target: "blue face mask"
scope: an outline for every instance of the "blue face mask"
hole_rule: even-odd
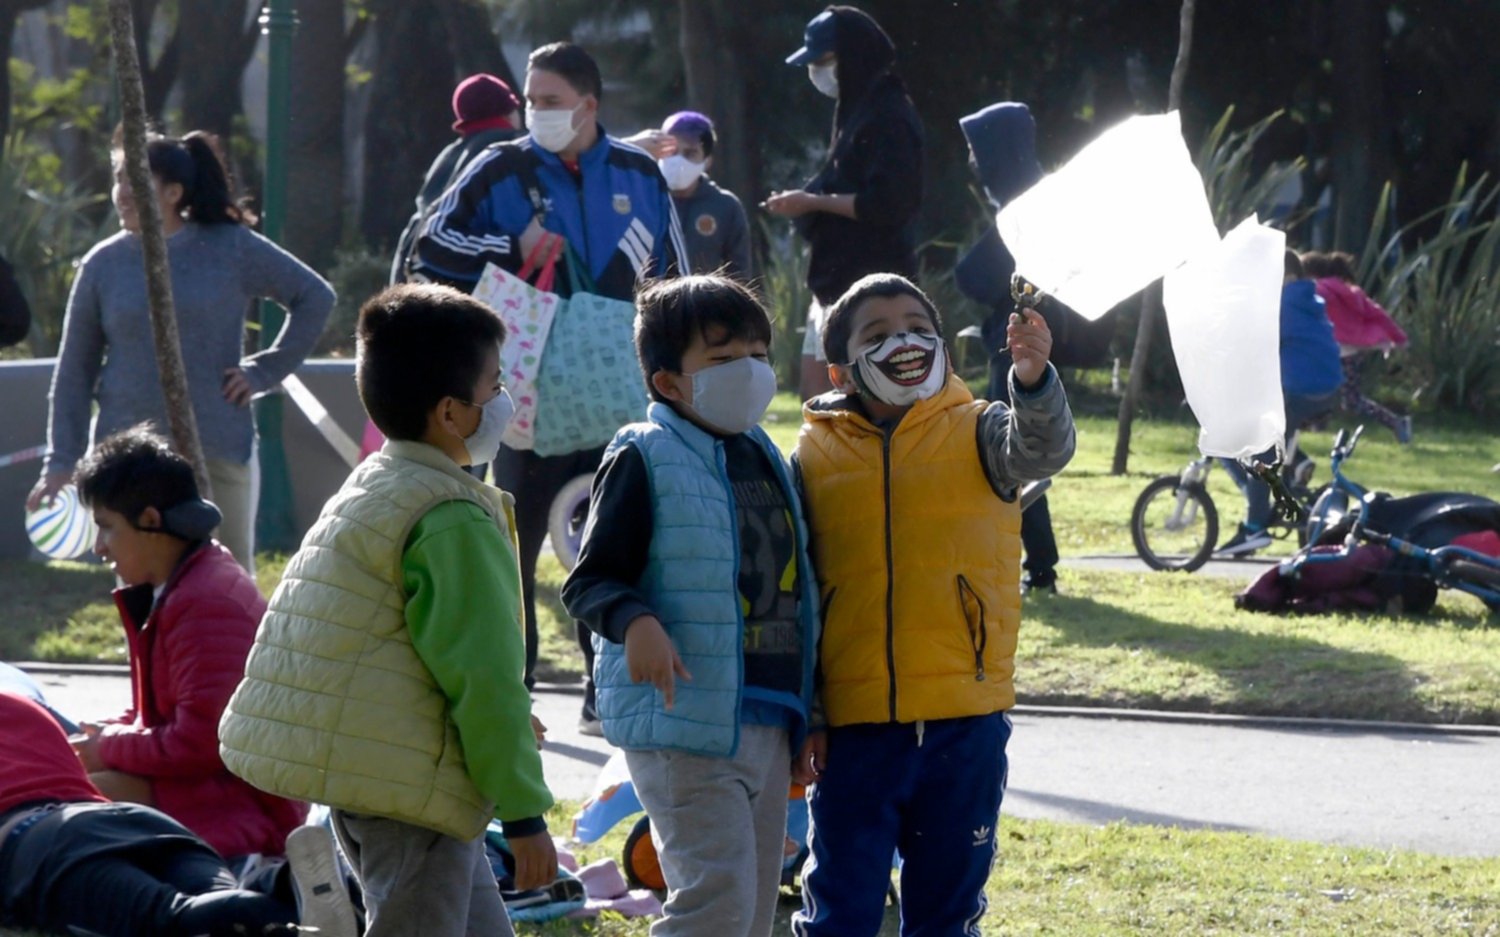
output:
[[[483,405],[480,422],[475,431],[463,440],[471,465],[483,465],[494,461],[499,452],[502,437],[515,412],[515,405],[507,390],[502,388],[501,392]]]

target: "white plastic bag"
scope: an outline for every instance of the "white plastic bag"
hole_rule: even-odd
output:
[[[998,231],[1015,259],[1018,272],[1090,320],[1097,320],[1121,301],[1196,254],[1210,250],[1219,242],[1200,174],[1192,162],[1182,137],[1178,113],[1133,117],[1105,132],[1063,167],[1008,204],[997,217]]]
[[[1187,399],[1200,425],[1199,449],[1206,455],[1244,459],[1283,444],[1285,421],[1280,372],[1280,300],[1284,271],[1285,233],[1259,224],[1254,215],[1229,233],[1213,251],[1194,259],[1165,277],[1163,297],[1171,341]]]

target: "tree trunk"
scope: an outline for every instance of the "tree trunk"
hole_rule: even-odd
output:
[[[439,0],[440,11],[448,37],[448,47],[453,50],[458,74],[464,76],[484,72],[504,80],[521,98],[523,89],[510,69],[484,4],[473,0]]]
[[[344,194],[344,136],[343,132],[345,56],[329,52],[344,48],[344,0],[298,0],[299,27],[293,39],[291,81],[295,92],[291,98],[288,146],[287,213],[283,246],[323,274],[331,268],[342,233]]]
[[[154,122],[160,125],[164,115],[165,103],[174,85],[181,57],[181,18],[177,20],[172,33],[155,63],[151,62],[150,39],[155,15],[160,5],[158,0],[132,0],[131,6],[137,54],[141,70],[147,116]]]
[[[393,248],[410,215],[412,202],[432,158],[452,136],[450,100],[455,81],[455,67],[436,0],[379,0],[373,3],[376,53],[369,109],[365,121],[365,149],[360,230],[365,243],[376,249]]]
[[[185,374],[173,300],[167,249],[159,206],[155,198],[141,197],[135,199],[139,216],[154,345],[171,434],[177,451],[191,462],[202,498],[212,498],[212,494]],[[147,158],[145,95],[135,46],[129,0],[109,0],[111,39],[120,89],[126,170],[133,190],[143,194],[154,190]]]
[[[247,0],[180,0],[178,26],[179,34],[188,38],[180,49],[180,67],[183,80],[182,131],[207,130],[229,140],[236,118],[243,113],[242,78],[259,37],[258,27],[247,23]]]
[[[1161,303],[1161,285],[1159,281],[1150,285],[1143,294],[1135,344],[1132,354],[1127,388],[1119,406],[1117,436],[1111,470],[1113,475],[1124,475],[1127,470],[1135,410],[1145,385],[1147,364],[1157,310]],[[1183,90],[1190,61],[1195,0],[1183,0],[1180,11],[1179,43],[1168,91],[1168,111],[1180,110]]]
[[[715,122],[723,146],[714,153],[713,177],[752,205],[761,187],[759,149],[750,138],[743,63],[739,49],[744,27],[736,4],[722,0],[679,0],[680,30],[680,48],[685,70],[687,107],[707,113]]]
[[[1356,251],[1366,243],[1376,203],[1388,169],[1385,139],[1390,123],[1383,114],[1382,47],[1385,28],[1383,6],[1359,0],[1333,0],[1330,39],[1333,70],[1331,124],[1330,128],[1331,172],[1336,200],[1334,241],[1338,249]]]
[[[2,149],[9,133],[11,116],[12,92],[8,65],[11,53],[17,21],[24,12],[46,6],[49,0],[0,0],[0,64],[8,64],[0,70],[0,149]]]

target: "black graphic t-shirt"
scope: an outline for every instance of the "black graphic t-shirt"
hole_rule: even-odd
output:
[[[743,434],[725,439],[725,454],[735,506],[741,553],[738,583],[745,625],[744,640],[745,686],[799,695],[802,681],[802,632],[797,612],[798,580],[795,533],[790,507],[771,464],[757,445]]]

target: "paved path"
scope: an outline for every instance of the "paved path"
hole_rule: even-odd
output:
[[[1007,815],[1096,823],[1121,819],[1133,822],[1244,831],[1326,843],[1407,848],[1440,855],[1500,857],[1500,809],[1495,805],[1500,775],[1500,733],[1464,735],[1393,728],[1305,727],[1226,721],[1210,725],[1171,720],[1082,717],[1023,710],[1015,718]],[[535,710],[551,730],[544,760],[548,782],[560,798],[584,800],[610,750],[605,742],[577,734],[578,695],[539,691]],[[128,680],[118,675],[39,675],[50,701],[72,716],[102,716],[121,710],[128,701]]]

